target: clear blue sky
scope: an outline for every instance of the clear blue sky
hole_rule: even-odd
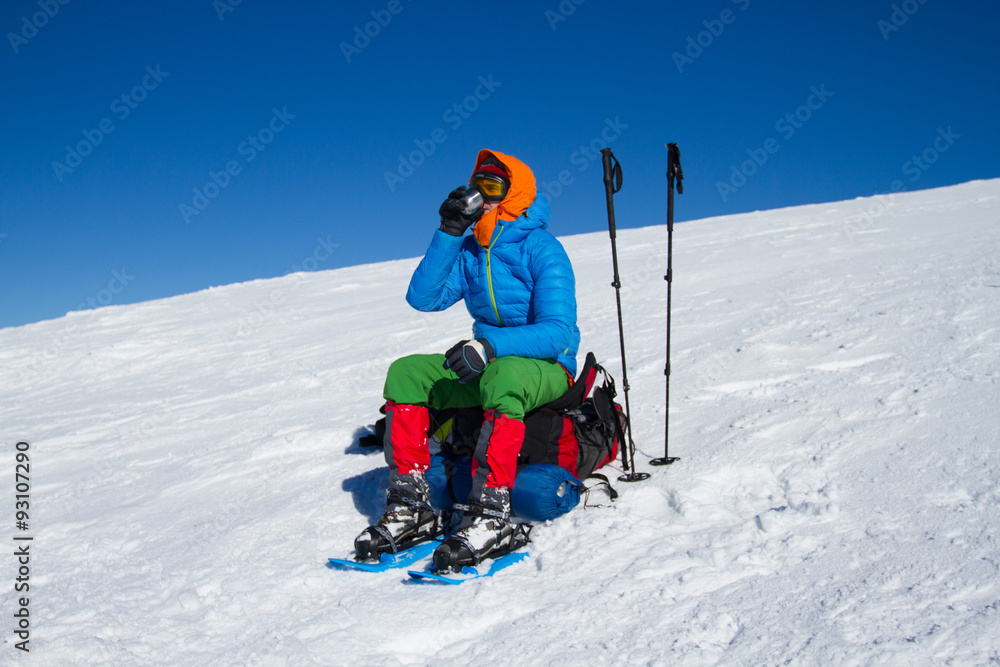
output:
[[[687,187],[677,201],[677,222],[724,214],[873,195],[898,186],[912,190],[1000,176],[998,5],[969,0],[803,2],[750,0],[702,2],[546,1],[478,4],[405,0],[339,3],[212,0],[161,2],[10,0],[0,9],[3,143],[0,152],[0,328],[51,318],[91,305],[142,301],[258,278],[422,255],[437,223],[436,210],[447,192],[467,179],[477,150],[486,147],[521,157],[553,196],[551,232],[564,235],[607,229],[601,169],[589,147],[611,146],[625,169],[625,187],[615,199],[619,227],[637,227],[666,222],[665,141],[679,142]]]

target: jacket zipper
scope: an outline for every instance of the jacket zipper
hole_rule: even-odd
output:
[[[486,249],[486,269],[488,289],[492,307],[500,326],[505,326],[499,313],[494,294],[492,281],[491,264],[491,250],[493,246],[498,240],[504,229],[503,225],[500,225],[500,230],[496,236]]]

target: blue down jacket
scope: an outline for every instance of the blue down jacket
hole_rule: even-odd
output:
[[[560,242],[548,232],[549,206],[546,198],[539,196],[516,221],[498,221],[488,248],[482,247],[472,235],[457,237],[438,230],[411,279],[406,299],[411,306],[424,312],[445,310],[462,298],[474,320],[473,337],[487,339],[497,355],[556,360],[575,376],[580,335],[576,322],[575,279],[570,261]]]

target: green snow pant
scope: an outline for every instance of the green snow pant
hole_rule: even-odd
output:
[[[523,421],[526,413],[563,395],[569,387],[569,375],[563,367],[554,361],[509,356],[501,357],[488,364],[482,375],[472,382],[461,384],[454,372],[444,367],[445,356],[441,354],[418,355],[400,358],[391,364],[384,387],[383,397],[398,404],[418,405],[437,409],[479,407],[499,412],[514,420]]]

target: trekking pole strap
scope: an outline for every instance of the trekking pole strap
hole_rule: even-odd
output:
[[[618,493],[611,484],[607,476],[597,473],[593,473],[586,479],[594,479],[599,480],[599,484],[597,484],[592,487],[588,487],[584,484],[585,493],[586,497],[584,503],[585,507],[590,507],[589,502],[589,497],[590,491],[598,486],[603,486],[607,488],[610,500],[613,502],[618,498]]]

